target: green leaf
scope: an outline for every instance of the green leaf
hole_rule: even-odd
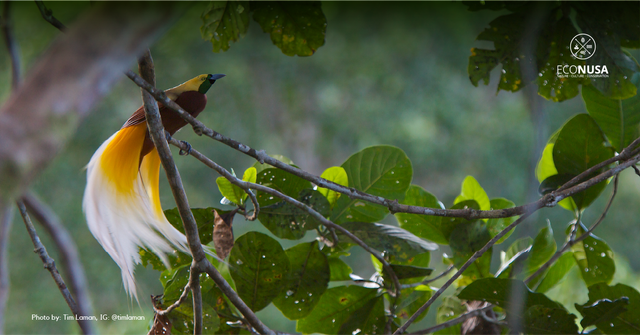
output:
[[[328,257],[328,262],[330,269],[330,281],[338,281],[351,280],[350,274],[354,271],[342,260],[338,257]]]
[[[194,326],[193,324],[194,320],[192,298],[188,297],[185,302],[168,314],[168,317],[172,325],[171,334],[184,334],[186,335],[194,333]],[[203,302],[202,306],[203,312],[203,333],[212,334],[217,333],[217,331],[220,327],[220,320],[215,310],[208,304]],[[190,292],[188,296],[192,296]]]
[[[234,204],[243,205],[245,200],[249,196],[246,192],[239,187],[233,184],[227,179],[223,177],[217,177],[216,182],[222,195]],[[250,166],[244,173],[242,180],[247,182],[254,183],[256,182],[256,174],[257,176],[256,168]]]
[[[268,305],[280,292],[285,284],[289,271],[289,259],[278,242],[267,235],[257,232],[248,232],[237,239],[229,257],[229,263],[234,265],[230,268],[231,275],[235,281],[238,294],[247,305],[254,311],[259,311]]]
[[[477,251],[481,249],[491,238],[485,223],[481,220],[476,220],[469,223],[459,224],[453,231],[450,237],[449,244],[453,253],[453,258],[455,266],[459,268]],[[484,255],[465,270],[463,274],[472,279],[482,278],[492,276],[490,272],[491,255],[491,251],[487,251]]]
[[[436,316],[436,323],[440,324],[455,318],[467,312],[466,308],[462,301],[455,296],[448,296],[443,298],[441,305],[438,308]],[[433,334],[444,335],[461,335],[461,324],[457,324],[453,326],[436,332]]]
[[[524,328],[525,334],[547,334],[551,335],[564,334],[578,334],[578,328],[575,322],[576,316],[567,312],[566,310],[558,308],[551,308],[539,305],[534,305],[527,309],[524,315]]]
[[[500,258],[501,256],[501,266],[496,275],[497,278],[512,278],[516,277],[521,280],[523,276],[518,276],[518,273],[513,273],[514,264],[521,264],[526,261],[529,257],[533,242],[533,241],[529,236],[515,241],[506,251],[501,251]]]
[[[472,222],[464,218],[454,217],[441,217],[440,228],[444,237],[449,241],[451,234],[459,224],[467,224]],[[465,209],[469,208],[479,210],[479,204],[474,200],[466,200],[461,202],[457,203],[450,208],[453,209]]]
[[[335,334],[339,333],[340,328],[349,318],[351,314],[368,304],[378,295],[377,290],[354,285],[349,286],[340,286],[329,289],[322,295],[318,304],[306,318],[297,320],[296,331],[309,334],[314,333]]]
[[[326,25],[327,21],[321,8],[321,3],[316,1],[304,2],[287,2],[283,1],[265,2],[257,2],[252,2],[253,17],[255,21],[259,23],[265,33],[270,33],[272,42],[286,55],[291,56],[310,56],[320,47],[324,45],[325,39]]]
[[[302,318],[308,315],[316,306],[320,300],[320,298],[327,288],[330,278],[330,270],[327,258],[318,248],[318,241],[307,243],[302,243],[286,250],[286,254],[289,260],[290,270],[285,286],[280,294],[273,301],[274,305],[290,320],[294,320]]]
[[[338,334],[383,334],[386,322],[384,306],[384,300],[383,295],[375,298],[367,304],[361,307],[350,315],[348,319],[341,326]]]
[[[559,133],[553,148],[553,161],[559,174],[567,174],[575,176],[597,164],[612,157],[614,153],[612,149],[606,145],[606,141],[600,129],[593,119],[587,114],[578,114],[567,122],[562,128]],[[603,181],[582,192],[573,195],[572,197],[578,208],[582,210],[592,203],[606,186],[607,181]]]
[[[562,281],[571,268],[576,264],[574,257],[572,252],[566,252],[552,265],[544,276],[542,280],[535,290],[537,292],[544,293]]]
[[[612,251],[605,241],[592,234],[580,242],[571,247],[575,259],[581,271],[582,277],[588,287],[596,283],[603,282],[610,283],[613,278],[615,271],[615,264]],[[581,226],[577,236],[583,235],[584,231]]]
[[[517,217],[507,217],[509,218],[488,219],[486,226],[492,238],[497,235],[514,221]],[[490,209],[494,210],[501,209],[505,209],[515,207],[515,204],[511,201],[507,199],[503,198],[495,198],[490,200]],[[505,235],[496,242],[497,245],[503,242],[508,238],[509,238],[515,229],[513,229]]]
[[[556,243],[554,238],[552,229],[549,221],[547,219],[547,223],[546,227],[542,228],[534,240],[531,251],[529,253],[528,261],[524,272],[524,276],[527,277],[534,273],[554,255],[557,249]]]
[[[397,318],[394,319],[400,324],[405,320],[409,318],[418,311],[419,308],[427,302],[433,293],[429,287],[425,285],[422,285],[415,288],[411,288],[402,290],[400,295],[401,299],[396,309]],[[424,318],[428,312],[428,307],[424,312],[417,317],[413,322],[417,322]]]
[[[520,42],[525,26],[526,20],[523,13],[514,13],[501,16],[489,23],[489,27],[479,34],[476,39],[493,42],[496,50],[491,50],[472,48],[469,60],[468,71],[471,81],[474,86],[478,85],[479,80],[483,80],[486,86],[489,83],[490,73],[497,64],[502,63],[502,71],[497,89],[514,92],[520,90],[526,83],[522,82],[521,77],[520,63],[525,61],[520,49]]]
[[[327,180],[343,186],[348,186],[348,177],[346,171],[341,167],[330,167],[322,173],[321,177]],[[318,187],[318,191],[327,198],[327,199],[332,208],[336,203],[341,194],[332,190],[326,188]]]
[[[400,227],[414,234],[419,237],[441,244],[448,244],[448,240],[443,234],[440,226],[441,218],[436,216],[404,213],[395,213],[394,215]],[[418,206],[442,209],[445,207],[438,201],[436,197],[419,186],[415,185],[411,185],[407,191],[404,200],[400,203],[407,205]]]
[[[592,305],[598,301],[605,299],[612,301],[626,297],[628,300],[627,311],[620,313],[611,320],[607,322],[596,323],[596,325],[601,332],[607,334],[640,334],[640,293],[632,287],[622,284],[617,284],[613,286],[609,286],[604,283],[598,283],[589,287],[589,301],[578,308],[580,306],[575,306],[581,313],[584,307]]]
[[[257,173],[256,183],[262,185],[272,188],[294,198],[297,198],[303,189],[311,189],[312,187],[310,182],[287,172],[276,168],[267,168]],[[283,201],[280,198],[264,192],[258,191],[256,196],[261,208]]]
[[[536,305],[541,305],[548,308],[563,308],[561,305],[551,300],[543,294],[532,292],[521,280],[493,278],[483,278],[475,281],[470,284],[458,294],[458,298],[466,300],[473,300],[486,301],[508,310],[511,306],[511,292],[514,288],[518,292],[523,292],[524,304],[526,308]]]
[[[391,268],[399,279],[419,278],[423,278],[430,275],[434,270],[432,268],[428,268],[413,266],[406,265],[390,264]],[[386,276],[386,272],[383,268],[383,272]]]
[[[552,136],[547,144],[544,149],[541,157],[536,168],[536,175],[539,182],[543,183],[549,178],[553,176],[559,174],[554,164],[553,157],[554,146],[558,133],[562,128],[557,131]],[[562,207],[574,213],[576,206],[572,198],[566,198],[557,203]],[[559,187],[557,179],[553,186],[555,187]],[[561,178],[564,178],[568,175],[565,175]]]
[[[395,199],[402,201],[411,182],[413,172],[410,160],[401,149],[391,146],[372,146],[352,155],[342,165],[346,172],[348,177],[349,186],[367,193],[389,199]],[[348,197],[340,197],[333,210],[331,221],[338,223],[350,221],[374,222],[382,220],[388,213],[388,208],[368,203],[358,199],[352,199]]]
[[[437,245],[419,238],[407,231],[401,228],[393,226],[376,223],[358,222],[346,222],[341,225],[372,248],[384,253],[392,261],[396,260],[400,262],[405,261],[417,255],[428,251],[437,249]],[[336,230],[340,243],[354,243],[345,235]]]
[[[237,319],[229,317],[234,314],[233,313],[228,302],[226,297],[218,287],[214,285],[208,290],[202,289],[202,300],[214,309],[220,320],[220,328],[214,333],[219,334],[238,334],[239,329],[235,327],[231,327],[227,322],[235,322]],[[213,282],[210,278],[206,280]]]
[[[188,265],[184,265],[178,268],[170,270],[167,270],[161,274],[160,280],[163,285],[164,289],[163,294],[163,299],[172,302],[178,300],[184,290],[184,288],[187,284],[189,279],[189,274],[190,264]]]
[[[221,215],[230,211],[227,210],[223,210],[212,207],[206,208],[191,208],[191,211],[196,221],[199,234],[200,242],[204,245],[209,244],[213,239],[213,235],[214,215],[213,210],[216,209]],[[183,224],[179,212],[177,208],[173,208],[164,211],[165,216],[170,223],[179,231],[184,234],[185,233]]]
[[[461,191],[460,195],[454,200],[454,204],[456,204],[466,200],[475,200],[479,205],[481,210],[488,210],[491,208],[490,201],[486,193],[475,178],[469,175],[464,180],[462,184]]]
[[[249,23],[249,1],[211,1],[206,9],[201,16],[203,23],[200,29],[202,38],[211,42],[213,47],[214,52],[225,51],[229,49],[231,42],[237,42],[241,36],[245,35],[248,29]]]
[[[637,94],[630,98],[622,100],[608,98],[592,86],[587,86],[582,88],[582,95],[587,111],[595,120],[607,137],[607,138],[616,151],[620,152],[634,140],[640,136],[640,95]]]
[[[542,31],[543,41],[548,39],[548,43],[539,43],[539,56],[543,53],[546,57],[539,59],[539,64],[543,65],[539,68],[539,75],[536,81],[538,88],[538,93],[545,98],[557,102],[565,101],[574,97],[579,93],[579,85],[583,85],[583,89],[585,88],[584,84],[588,84],[588,79],[584,78],[572,78],[558,76],[557,72],[558,67],[584,65],[585,61],[580,60],[572,56],[570,45],[571,41],[577,32],[571,21],[568,17],[563,16],[560,20],[549,25]]]
[[[609,299],[598,300],[592,304],[579,305],[575,304],[576,309],[584,316],[580,324],[584,328],[593,325],[610,323],[612,320],[620,314],[626,311],[629,304],[629,298],[623,297],[613,301]]]
[[[262,207],[258,216],[259,221],[277,237],[285,239],[301,239],[306,233],[306,231],[315,229],[320,223],[306,211],[297,207],[290,203],[284,201],[271,205]],[[327,199],[318,192],[310,189],[303,189],[297,199],[312,208],[325,217],[330,214],[330,207]]]

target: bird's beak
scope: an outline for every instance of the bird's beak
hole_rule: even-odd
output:
[[[210,76],[209,80],[213,83],[214,81],[224,77],[226,76],[223,74],[214,74]]]

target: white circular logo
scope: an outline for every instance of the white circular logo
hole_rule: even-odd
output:
[[[579,33],[571,40],[570,45],[570,49],[573,56],[578,59],[583,60],[588,59],[594,55],[596,50],[596,43],[594,39],[590,35],[583,33]]]

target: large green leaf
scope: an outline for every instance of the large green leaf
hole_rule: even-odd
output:
[[[498,218],[488,219],[487,224],[487,228],[492,238],[497,235],[514,221],[517,217],[509,217],[507,218]],[[515,204],[511,201],[507,199],[503,198],[495,198],[490,200],[490,209],[494,210],[501,209],[505,209],[515,207]],[[497,245],[505,241],[512,234],[515,229],[513,229],[505,235],[496,242]]]
[[[588,112],[598,124],[607,137],[612,146],[619,152],[640,136],[640,95],[638,94],[630,98],[622,100],[608,98],[592,86],[587,86],[582,88],[582,97]]]
[[[375,298],[368,303],[361,307],[351,314],[347,320],[343,323],[337,334],[383,334],[386,321],[384,306],[384,300],[383,295]]]
[[[458,217],[440,217],[440,227],[442,234],[447,241],[448,242],[452,233],[455,229],[455,228],[461,224],[468,224],[472,222],[464,218]],[[466,201],[459,202],[452,206],[451,209],[465,209],[469,208],[479,210],[479,204],[474,200],[464,200]]]
[[[449,244],[453,253],[453,257],[454,265],[459,268],[477,251],[481,249],[491,238],[491,236],[487,229],[486,224],[481,220],[476,220],[469,223],[463,223],[458,225],[453,231],[450,236]],[[464,275],[472,279],[482,278],[491,276],[490,270],[491,256],[491,249],[465,270]]]
[[[562,281],[571,268],[577,264],[575,260],[572,252],[566,252],[552,264],[549,269],[544,276],[542,280],[538,285],[535,290],[537,292],[544,293]]]
[[[343,186],[348,186],[348,177],[346,171],[341,167],[330,167],[321,174],[321,178],[323,178],[327,180]],[[318,190],[321,194],[325,196],[332,208],[334,206],[341,194],[332,190],[325,188],[319,187]]]
[[[581,271],[582,277],[588,287],[600,282],[610,283],[613,278],[615,271],[615,263],[613,259],[614,254],[606,242],[592,234],[590,236],[572,246],[573,255]],[[577,236],[584,234],[584,229],[580,227]]]
[[[437,249],[437,245],[422,239],[399,227],[376,223],[358,222],[346,222],[341,225],[361,240],[370,247],[383,253],[392,261],[396,260],[400,262],[405,261],[417,255],[428,251]],[[336,231],[341,243],[354,243],[345,235]]]
[[[352,155],[341,165],[347,173],[349,186],[376,196],[402,201],[411,182],[413,172],[410,160],[401,149],[391,146],[372,146]],[[389,212],[387,208],[382,206],[368,203],[361,200],[344,196],[339,198],[333,210],[331,220],[336,223],[351,221],[375,222],[382,220]]]
[[[594,120],[587,114],[578,114],[567,122],[562,128],[559,133],[553,148],[553,161],[559,174],[566,174],[575,176],[583,172],[589,168],[603,161],[613,157],[614,152],[607,144],[602,132]],[[573,195],[572,198],[579,209],[584,209],[593,202],[606,186],[607,181],[603,181],[582,192]]]
[[[168,314],[168,318],[172,325],[171,334],[181,334],[188,335],[194,333],[194,319],[192,297],[188,297],[185,302]],[[217,331],[220,327],[220,320],[215,310],[207,303],[203,301],[202,305],[203,315],[203,334],[217,334]]]
[[[320,47],[324,44],[327,21],[321,8],[321,3],[316,1],[302,2],[290,2],[282,1],[264,2],[256,1],[252,3],[253,17],[255,21],[259,23],[265,33],[270,33],[272,42],[286,55],[291,56],[310,56]]]
[[[578,334],[578,328],[575,322],[576,316],[567,312],[566,310],[559,308],[551,308],[540,305],[534,305],[527,309],[524,315],[524,325],[525,334],[546,334],[550,335],[567,334]]]
[[[441,218],[436,216],[404,213],[394,213],[400,227],[414,234],[419,237],[441,244],[448,244],[448,240],[443,234],[440,226]],[[407,192],[402,204],[442,209],[445,207],[438,201],[436,197],[419,186],[415,185],[411,185]]]
[[[629,298],[625,297],[614,300],[606,299],[599,300],[589,305],[581,305],[575,304],[576,309],[584,316],[580,324],[584,328],[593,325],[610,323],[612,320],[620,314],[626,311],[629,304]]]
[[[217,286],[213,285],[209,290],[205,290],[203,286],[202,297],[203,302],[209,304],[215,311],[217,313],[220,320],[220,328],[214,333],[219,334],[235,335],[238,334],[240,329],[237,327],[233,327],[226,322],[234,322],[237,320],[232,317],[233,313],[231,309],[230,304],[226,299],[226,297]],[[208,281],[212,281],[210,278]]]
[[[350,266],[348,265],[342,260],[337,256],[332,257],[328,257],[328,262],[330,269],[330,281],[338,281],[351,280],[350,274],[353,272]]]
[[[259,221],[277,237],[285,239],[299,239],[305,236],[306,231],[315,229],[320,223],[306,211],[297,207],[290,203],[283,201],[272,205],[262,207],[258,216]],[[312,208],[325,217],[329,215],[330,211],[329,204],[326,198],[317,191],[309,189],[303,189],[297,199]]]
[[[307,317],[297,321],[296,331],[308,334],[313,333],[338,334],[341,327],[349,318],[351,314],[357,311],[364,306],[371,303],[373,299],[377,297],[378,293],[376,289],[370,289],[354,285],[349,286],[340,286],[329,289],[322,295],[318,304]]]
[[[230,43],[238,41],[240,37],[245,35],[248,29],[249,23],[249,1],[211,1],[201,16],[203,23],[200,29],[202,37],[212,43],[214,52],[226,51],[230,48]]]
[[[268,305],[281,291],[286,282],[289,271],[289,259],[278,242],[265,234],[257,232],[248,232],[237,239],[229,257],[229,263],[233,266],[229,269],[235,282],[238,294],[253,311],[259,311]]]
[[[529,253],[528,261],[524,272],[524,276],[527,277],[534,273],[555,254],[557,248],[552,229],[549,221],[547,221],[546,227],[542,228],[534,240],[531,251]]]
[[[525,237],[517,240],[505,251],[501,251],[500,255],[501,261],[501,265],[499,269],[496,273],[497,278],[514,278],[522,279],[523,276],[517,273],[513,273],[514,266],[517,269],[517,268],[522,269],[522,266],[515,266],[516,264],[520,265],[525,263],[528,260],[533,243],[533,239],[529,237]]]
[[[479,205],[481,210],[489,210],[491,207],[489,198],[484,190],[477,181],[474,177],[469,175],[464,180],[462,184],[460,196],[459,194],[454,201],[454,204],[456,204],[466,200],[475,200]]]
[[[318,248],[318,241],[307,243],[302,243],[286,250],[287,257],[289,258],[290,270],[285,286],[280,294],[273,301],[274,305],[289,319],[294,320],[302,318],[310,313],[320,300],[320,298],[327,288],[330,278],[330,270],[327,258]]]
[[[396,309],[396,314],[397,316],[396,321],[401,324],[417,312],[419,308],[427,302],[431,297],[433,293],[429,287],[425,285],[421,285],[414,288],[404,289],[401,292],[401,299]],[[427,309],[413,321],[418,322],[426,316],[428,309]]]
[[[601,332],[605,334],[640,334],[640,293],[632,287],[622,284],[618,284],[613,286],[609,286],[604,283],[598,283],[589,287],[589,301],[581,306],[576,305],[576,308],[582,313],[584,307],[591,306],[595,303],[604,299],[612,301],[626,297],[628,300],[627,311],[620,313],[611,320],[607,322],[600,322],[595,324]]]
[[[520,280],[495,278],[485,278],[474,281],[465,288],[458,294],[458,298],[466,300],[472,300],[487,301],[505,309],[509,309],[512,303],[511,296],[511,292],[515,289],[516,292],[523,292],[524,304],[526,308],[536,305],[541,305],[548,308],[558,308],[563,309],[563,306],[551,300],[543,294],[539,293],[535,293],[528,289],[524,283]]]
[[[552,178],[557,179],[558,173],[553,160],[554,145],[561,127],[553,136],[552,136],[546,145],[539,161],[536,167],[536,176],[541,185]],[[562,200],[558,203],[560,206],[572,212],[576,210],[576,206],[572,198],[570,197]],[[560,185],[555,184],[553,188],[554,189],[544,190],[549,192],[557,189]],[[571,175],[563,175],[562,178],[571,177]]]

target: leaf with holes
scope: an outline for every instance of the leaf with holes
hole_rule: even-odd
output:
[[[546,334],[550,335],[567,334],[578,334],[578,328],[575,322],[576,316],[567,312],[566,310],[559,308],[551,308],[540,305],[535,305],[528,308],[524,314],[524,323],[523,323],[525,334]]]
[[[311,56],[320,47],[325,44],[326,18],[322,10],[320,2],[313,1],[305,2],[287,2],[283,1],[263,2],[252,2],[253,17],[255,21],[259,23],[265,33],[269,33],[272,41],[285,55],[292,56],[296,55],[301,56]]]
[[[262,207],[258,216],[259,221],[277,237],[285,239],[299,239],[305,236],[306,231],[315,229],[320,223],[306,211],[297,207],[290,203],[282,201],[276,204]],[[307,205],[319,213],[324,217],[328,216],[330,212],[330,207],[326,198],[317,191],[309,189],[303,189],[297,199]]]
[[[391,146],[373,146],[364,149],[348,158],[342,165],[347,173],[349,186],[372,195],[394,200],[402,201],[410,185],[413,172],[410,160],[401,149]],[[374,222],[382,220],[389,212],[387,208],[379,205],[374,205],[358,199],[352,199],[345,196],[338,199],[331,216],[331,220],[336,223],[351,221]]]
[[[350,315],[348,319],[341,326],[338,334],[383,334],[386,322],[383,296],[379,296],[370,301],[369,303],[361,307]]]
[[[436,216],[404,213],[394,213],[400,227],[422,238],[441,244],[448,244],[448,240],[443,234],[440,226],[441,218]],[[419,186],[415,185],[411,185],[407,191],[404,200],[400,203],[407,205],[435,208],[442,209],[445,207],[438,201],[436,197]]]
[[[211,1],[201,16],[203,23],[200,29],[202,38],[212,43],[213,51],[218,52],[228,50],[231,42],[237,42],[241,36],[245,35],[248,29],[249,23],[249,1]]]
[[[278,242],[267,235],[257,232],[248,232],[237,239],[235,245],[230,254],[229,263],[234,265],[230,268],[231,275],[235,282],[238,294],[253,311],[259,311],[268,305],[280,292],[286,282],[286,278],[289,272],[289,259]]]
[[[307,317],[297,321],[296,331],[303,333],[313,333],[338,334],[341,327],[349,318],[351,314],[357,311],[364,306],[371,303],[378,295],[378,290],[366,288],[355,285],[349,286],[340,286],[329,289],[322,295],[318,304]]]
[[[584,328],[593,325],[610,323],[612,320],[620,314],[626,312],[629,304],[629,298],[623,297],[613,301],[609,299],[598,300],[592,304],[584,305],[575,304],[576,309],[584,316],[580,324]]]
[[[307,243],[303,243],[286,250],[287,257],[289,258],[290,270],[286,283],[280,294],[273,301],[274,305],[290,320],[295,320],[300,319],[308,315],[316,306],[320,300],[320,298],[327,288],[330,278],[330,270],[327,258],[318,248],[318,241]]]
[[[606,242],[592,234],[590,236],[572,246],[573,255],[581,271],[582,277],[588,287],[594,284],[601,282],[609,283],[612,281],[615,271],[615,263],[613,258],[614,254]],[[585,231],[581,226],[577,235],[578,236],[582,235]]]

